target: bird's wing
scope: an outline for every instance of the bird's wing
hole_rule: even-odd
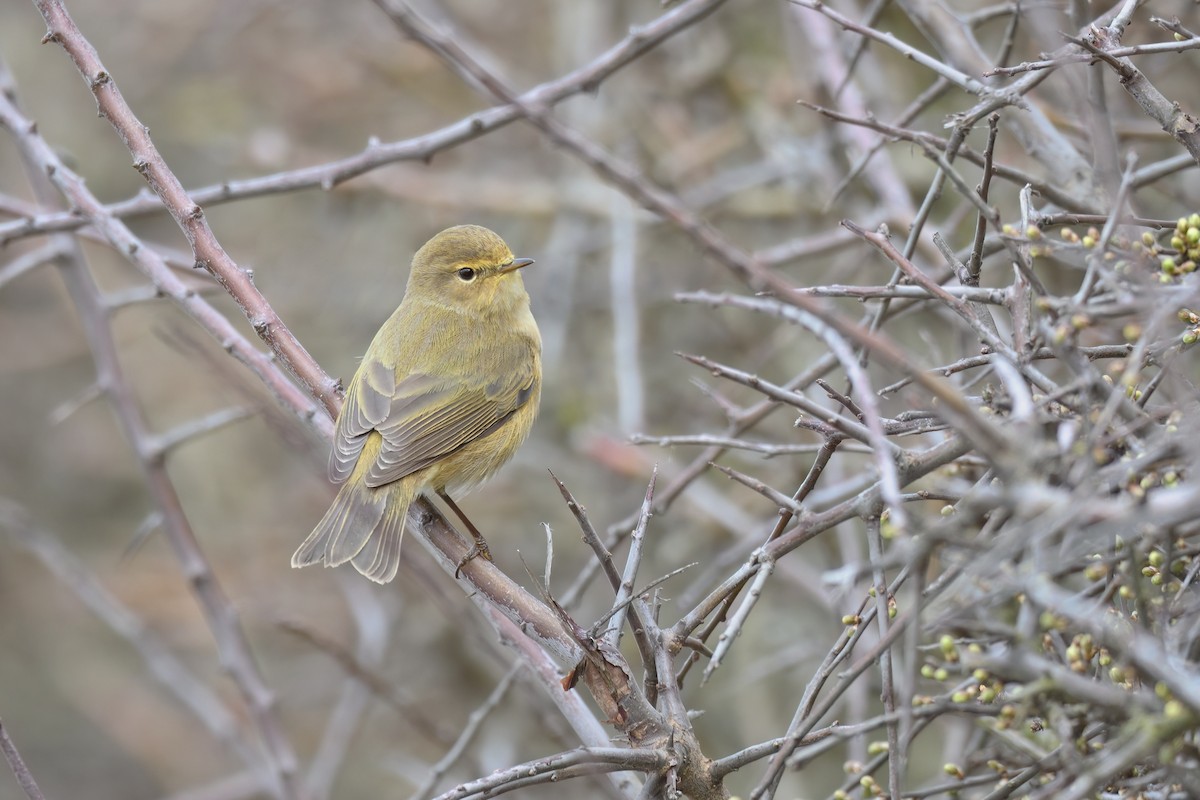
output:
[[[533,359],[523,360],[519,368],[487,384],[470,380],[447,384],[421,374],[410,375],[398,383],[385,420],[374,425],[383,437],[383,445],[366,478],[366,485],[376,487],[397,480],[431,464],[473,441],[493,433],[533,396],[537,389]]]
[[[387,419],[396,391],[395,372],[376,359],[366,359],[354,376],[346,393],[342,410],[337,420],[334,440],[329,463],[329,476],[332,481],[340,483],[346,481],[356,465],[370,432]]]

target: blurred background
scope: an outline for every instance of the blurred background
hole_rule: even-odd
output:
[[[546,469],[569,485],[602,531],[637,511],[654,463],[668,481],[700,451],[631,445],[630,435],[719,433],[727,422],[721,403],[754,404],[757,394],[711,377],[674,354],[701,353],[783,384],[825,351],[811,335],[748,314],[676,303],[681,290],[745,291],[739,280],[521,121],[421,160],[385,166],[333,188],[279,193],[205,208],[214,233],[328,373],[348,381],[375,330],[400,300],[412,252],[441,228],[469,221],[491,227],[537,265],[523,272],[545,340],[546,379],[540,420],[511,466],[461,503],[489,538],[499,567],[530,588],[523,561],[540,576],[548,525],[555,537],[553,591],[563,591],[590,556]],[[10,521],[0,554],[0,714],[49,798],[257,797],[242,761],[155,677],[146,650],[180,663],[232,714],[233,738],[255,736],[179,564],[155,526],[141,470],[105,399],[89,399],[96,366],[57,271],[41,266],[0,286],[0,489]],[[337,797],[409,796],[514,663],[451,580],[411,538],[397,582],[377,588],[347,570],[291,570],[288,559],[333,497],[324,476],[327,444],[279,407],[257,381],[173,306],[162,300],[123,305],[111,318],[120,358],[155,433],[228,408],[246,417],[178,447],[167,461],[186,514],[249,638],[303,770],[316,765]],[[810,26],[815,15],[777,0],[740,0],[728,4],[608,79],[557,107],[555,114],[626,160],[798,284],[887,282],[892,268],[836,227],[842,217],[904,233],[934,169],[915,146],[891,146],[842,192],[834,191],[871,136],[835,127],[796,101],[828,102],[836,78],[832,26]],[[183,185],[194,188],[318,164],[359,153],[373,137],[388,142],[428,133],[492,104],[396,29],[373,3],[252,0],[75,0],[67,6]],[[851,525],[793,555],[723,668],[693,701],[706,712],[695,723],[710,756],[784,733],[802,689],[862,594],[821,584],[824,571],[864,557],[860,530]],[[665,10],[650,0],[459,0],[420,7],[453,27],[461,43],[522,90],[569,72]],[[136,195],[145,185],[62,49],[38,43],[46,28],[32,3],[0,3],[0,51],[40,132],[106,203]],[[647,580],[694,561],[701,565],[665,584],[663,619],[670,623],[761,542],[776,520],[774,505],[710,471],[649,525]],[[578,743],[538,686],[518,676],[440,788]],[[892,51],[873,47],[857,63],[852,89],[875,116],[892,120],[932,79]],[[928,365],[953,359],[964,334],[933,313],[907,317],[893,328]],[[842,761],[862,752],[863,742],[785,779],[783,796],[824,797],[843,781]],[[794,489],[813,455],[728,454],[721,462]],[[84,244],[99,285],[112,298],[147,281],[104,244]],[[1146,162],[1178,150],[1116,92],[1112,110]],[[1147,198],[1141,214],[1174,217],[1180,204],[1200,205],[1193,173]],[[31,202],[17,148],[0,136],[0,194]],[[187,255],[186,243],[165,213],[129,220],[144,240]],[[782,410],[755,429],[758,438],[802,446],[820,443]],[[355,654],[381,681],[356,711],[338,654]],[[936,228],[966,247],[975,216],[935,203]],[[233,302],[199,274],[186,276],[251,339],[255,338]],[[917,118],[938,134],[945,114],[971,104],[953,91]],[[1185,65],[1162,88],[1196,85],[1196,58],[1165,55],[1152,63]],[[612,601],[606,587],[593,585],[576,618],[594,620]],[[1037,100],[1050,113],[1074,100],[1066,80]],[[830,465],[832,484],[869,462],[849,456]],[[39,245],[35,236],[0,249],[0,266]],[[1059,44],[1022,31],[1021,58]],[[998,153],[1035,171],[1014,142],[1002,136]],[[1015,222],[1014,187],[997,187],[997,202]],[[1060,11],[1044,10],[1048,32],[1071,27]],[[980,25],[990,42],[1004,35],[1002,21]],[[0,774],[0,798],[17,797],[11,777]],[[898,15],[890,24],[920,43],[909,22]],[[805,257],[789,260],[776,249],[793,243]],[[890,412],[921,404],[901,394]],[[1181,0],[1155,13],[1195,10]],[[918,253],[938,259],[926,235]],[[879,386],[900,377],[877,368]]]

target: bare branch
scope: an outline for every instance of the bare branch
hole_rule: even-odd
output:
[[[28,800],[44,800],[44,797],[15,744],[12,740],[2,720],[0,720],[0,749],[3,753],[15,778]]]

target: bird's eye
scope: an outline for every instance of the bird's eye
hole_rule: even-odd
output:
[[[465,267],[457,270],[457,275],[463,282],[470,282],[474,280],[476,276],[476,271],[471,268]]]

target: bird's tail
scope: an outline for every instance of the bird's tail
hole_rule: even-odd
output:
[[[377,488],[366,487],[362,482],[351,479],[342,486],[331,506],[312,532],[293,555],[291,565],[297,568],[319,563],[331,568],[350,561],[361,574],[378,583],[387,583],[395,577],[399,565],[400,549],[408,509],[413,497],[405,481],[400,481]]]

